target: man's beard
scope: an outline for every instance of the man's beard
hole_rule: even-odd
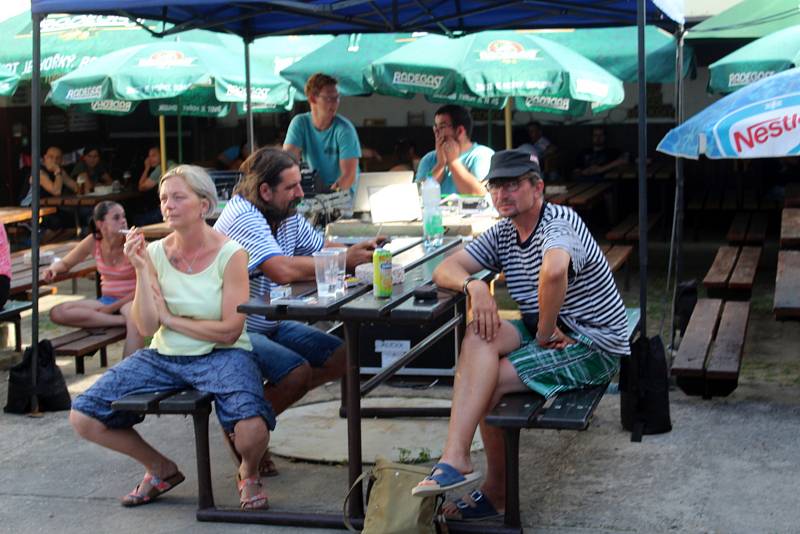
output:
[[[270,223],[272,225],[276,227],[286,219],[294,215],[297,211],[297,207],[302,201],[301,197],[290,202],[285,209],[280,209],[271,204],[266,204],[264,208],[264,216]]]

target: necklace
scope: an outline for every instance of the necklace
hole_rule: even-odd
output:
[[[183,254],[181,254],[181,258],[183,262],[187,267],[186,272],[190,274],[193,273],[193,267],[198,257],[201,250],[202,250],[202,246],[194,255],[191,261],[192,262],[188,262]]]
[[[204,243],[201,243],[191,260],[192,261],[187,261],[186,257],[182,251],[180,254],[180,258],[182,262],[186,265],[186,273],[191,274],[194,272],[193,267],[201,252],[203,248]]]

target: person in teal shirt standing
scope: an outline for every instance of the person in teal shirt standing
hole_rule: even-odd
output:
[[[290,123],[283,148],[308,163],[310,167],[318,172],[322,181],[329,190],[338,191],[354,190],[358,174],[358,162],[361,155],[360,142],[355,128],[349,120],[337,114],[340,101],[340,95],[337,88],[338,80],[322,73],[316,73],[308,79],[305,88],[311,111],[295,116]]]
[[[478,195],[486,195],[486,190],[481,182],[488,173],[492,156],[495,152],[490,148],[471,141],[472,119],[467,109],[457,105],[444,105],[436,111],[434,119],[435,150],[428,153],[420,160],[415,179],[420,181],[431,175],[440,183],[442,195],[446,195],[454,193]]]

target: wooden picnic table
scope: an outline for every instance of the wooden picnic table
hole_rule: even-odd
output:
[[[784,208],[782,212],[782,216],[780,240],[780,248],[796,248],[800,247],[800,208]]]
[[[11,254],[12,274],[10,288],[10,295],[24,293],[32,288],[32,266],[30,262],[25,260],[25,254],[30,253],[30,249],[22,251],[18,251]],[[94,257],[90,257],[75,266],[69,272],[61,273],[50,283],[55,283],[65,280],[79,278],[94,273],[97,268]],[[40,246],[40,257],[43,252],[52,252],[57,258],[62,258],[78,244],[77,240]],[[39,265],[39,279],[40,286],[45,283],[42,277],[44,271],[49,265]]]
[[[11,224],[15,223],[26,222],[32,219],[32,209],[27,207],[0,207],[0,221],[4,224]],[[56,212],[56,209],[52,207],[39,208],[39,215],[44,216],[52,214]]]
[[[557,188],[566,187],[566,191],[547,194],[545,194],[545,199],[554,204],[566,205],[578,209],[587,208],[593,206],[596,202],[600,201],[605,193],[613,188],[613,183],[606,181],[600,182],[582,182],[566,184],[554,184]]]
[[[123,191],[114,193],[102,194],[69,195],[53,196],[41,198],[40,205],[45,206],[54,206],[58,207],[63,206],[93,206],[103,201],[123,202],[141,197],[142,193],[138,191]]]
[[[792,250],[779,250],[773,309],[776,319],[783,320],[789,319],[800,320],[800,251]]]

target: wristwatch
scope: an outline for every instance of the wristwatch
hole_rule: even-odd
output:
[[[470,282],[472,281],[479,280],[476,276],[470,275],[466,277],[462,285],[462,291],[463,293],[468,295],[467,287]]]

